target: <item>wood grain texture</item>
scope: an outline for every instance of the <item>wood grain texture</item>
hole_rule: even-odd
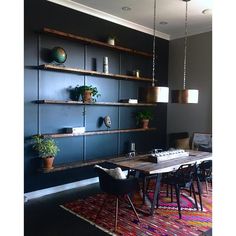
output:
[[[142,172],[146,174],[156,174],[160,173],[169,172],[178,169],[179,166],[183,164],[188,164],[197,162],[198,163],[202,162],[204,160],[211,160],[212,158],[212,154],[207,152],[203,152],[193,151],[189,150],[190,154],[189,156],[165,161],[162,161],[158,163],[154,163],[150,161],[149,160],[149,155],[139,156],[135,157],[135,158],[123,160],[115,160],[110,162],[119,166],[136,170]]]
[[[89,132],[75,134],[69,133],[60,133],[46,134],[42,134],[42,137],[45,138],[53,138],[70,137],[82,136],[95,135],[109,134],[120,133],[137,132],[144,132],[153,131],[157,129],[155,128],[150,128],[146,129],[142,128],[137,128],[135,129],[129,129],[111,130],[93,131],[87,131]]]
[[[112,102],[93,102],[87,103],[89,102],[76,101],[66,100],[68,101],[58,100],[51,100],[43,99],[45,100],[40,100],[36,101],[37,103],[42,104],[54,104],[71,105],[87,105],[91,106],[95,105],[102,106],[155,106],[158,104],[154,103],[130,103]]]
[[[142,81],[148,82],[152,82],[152,78],[138,77],[126,75],[122,75],[116,74],[106,73],[95,71],[85,70],[77,68],[68,67],[55,65],[51,64],[43,64],[38,67],[38,68],[42,70],[47,70],[64,72],[68,72],[82,74],[94,76],[101,77],[125,80]]]
[[[127,52],[133,54],[141,55],[147,57],[152,57],[152,54],[128,48],[120,46],[115,45],[111,45],[107,43],[84,37],[76,35],[69,33],[64,32],[53,29],[47,28],[46,27],[42,29],[44,33],[52,34],[55,36],[63,37],[64,38],[78,41],[83,42],[87,44],[91,44],[95,45],[109,48],[121,51]]]

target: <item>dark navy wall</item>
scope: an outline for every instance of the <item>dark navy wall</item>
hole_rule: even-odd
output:
[[[53,28],[58,30],[83,36],[104,42],[109,34],[115,34],[119,39],[119,44],[126,47],[152,53],[152,36],[82,13],[42,0],[25,0],[25,28],[24,49],[25,73],[24,90],[25,98],[24,111],[25,123],[24,127],[25,139],[24,169],[25,177],[25,192],[28,192],[62,184],[68,183],[96,176],[91,166],[46,174],[38,172],[42,162],[32,150],[32,145],[30,141],[31,136],[40,133],[59,133],[64,127],[77,126],[86,126],[86,131],[107,129],[99,124],[99,118],[110,114],[112,121],[112,129],[135,128],[136,124],[134,113],[143,108],[108,106],[86,106],[54,105],[39,105],[33,102],[39,99],[69,100],[68,87],[85,84],[92,85],[97,87],[102,96],[97,101],[116,102],[120,99],[131,98],[137,98],[139,87],[149,85],[143,82],[123,81],[106,78],[37,70],[33,67],[47,62],[47,51],[56,46],[61,46],[66,50],[68,58],[65,64],[66,66],[92,70],[92,59],[97,58],[97,71],[102,71],[103,56],[109,56],[109,73],[124,74],[137,68],[141,70],[141,76],[152,78],[152,59],[140,56],[136,56],[126,53],[82,44],[77,42],[46,35],[40,33],[43,27]],[[131,140],[136,143],[136,148],[138,152],[148,151],[155,147],[161,148],[165,147],[166,133],[167,104],[158,104],[153,110],[155,118],[151,122],[151,126],[158,129],[154,132],[147,132],[104,135],[82,137],[56,138],[60,151],[55,160],[55,164],[68,163],[83,160],[90,160],[120,155],[128,152],[128,144]],[[168,71],[168,41],[157,38],[158,58],[158,63],[156,68],[158,80],[158,85],[167,85]]]

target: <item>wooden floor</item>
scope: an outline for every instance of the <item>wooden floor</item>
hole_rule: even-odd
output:
[[[93,184],[85,187],[69,190],[62,192],[45,196],[37,199],[32,199],[25,203],[24,210],[24,236],[107,236],[108,234],[102,231],[88,223],[84,221],[59,207],[60,204],[81,198],[100,192],[98,184]],[[210,231],[201,236],[211,236],[212,234],[211,229]]]

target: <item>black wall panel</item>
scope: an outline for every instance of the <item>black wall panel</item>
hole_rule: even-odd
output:
[[[96,106],[53,105],[39,104],[33,102],[39,99],[66,100],[70,99],[68,88],[84,84],[96,86],[101,96],[96,101],[105,102],[116,102],[122,99],[138,97],[138,87],[151,85],[144,82],[125,81],[108,78],[79,75],[71,73],[46,71],[39,71],[34,67],[41,64],[50,62],[48,56],[51,49],[56,46],[62,46],[66,51],[68,56],[64,66],[92,70],[103,71],[103,59],[106,55],[109,59],[109,72],[116,74],[127,74],[139,68],[141,77],[152,77],[152,58],[145,57],[95,46],[87,45],[74,41],[59,38],[40,33],[43,27],[53,28],[62,31],[79,35],[104,42],[109,34],[115,34],[119,39],[119,44],[125,47],[147,52],[152,52],[152,36],[82,13],[42,0],[25,0],[25,43],[24,47],[25,69],[24,91],[25,95],[25,148],[24,157],[25,179],[25,192],[32,191],[76,181],[96,176],[91,166],[45,174],[38,171],[42,162],[32,150],[31,137],[38,133],[61,133],[65,127],[86,126],[86,131],[103,130],[107,129],[101,121],[104,116],[109,115],[113,121],[110,129],[136,128],[135,112],[145,108],[135,107]],[[155,147],[165,148],[166,132],[166,104],[161,104],[150,108],[155,113],[154,118],[151,122],[151,127],[156,127],[158,131],[148,132],[141,132],[61,138],[55,139],[61,150],[55,160],[55,164],[68,163],[83,160],[92,160],[125,154],[129,149],[129,142],[134,141],[138,152],[146,152]],[[157,38],[158,56],[156,70],[156,77],[159,85],[168,85],[168,41]]]

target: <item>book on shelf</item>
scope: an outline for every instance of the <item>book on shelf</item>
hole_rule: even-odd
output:
[[[76,134],[85,133],[85,127],[67,127],[69,128],[64,128],[66,129],[66,133]]]
[[[120,102],[125,103],[131,103],[135,104],[139,102],[138,101],[137,99],[123,99],[121,100],[120,101]]]

